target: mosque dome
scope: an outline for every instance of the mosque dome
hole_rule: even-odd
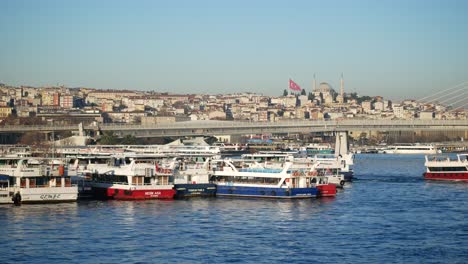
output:
[[[319,92],[323,94],[331,94],[335,93],[334,89],[331,86],[331,85],[326,82],[321,82],[319,85],[318,89],[316,89],[316,92]]]

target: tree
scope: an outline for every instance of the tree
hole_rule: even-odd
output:
[[[113,132],[105,132],[103,136],[98,140],[98,144],[103,145],[115,145],[117,143],[118,139],[114,134]]]
[[[357,103],[360,104],[365,101],[369,101],[373,102],[374,101],[372,97],[368,96],[361,96],[363,97],[359,97],[357,100]]]
[[[123,137],[121,141],[121,144],[126,145],[135,145],[137,143],[137,139],[132,135],[127,135]]]
[[[287,89],[284,89],[283,96],[288,96],[288,92]]]
[[[35,147],[40,146],[46,145],[46,140],[43,134],[35,132],[25,132],[21,137],[18,143],[21,144],[33,146]]]
[[[306,95],[306,93],[305,89],[302,89],[301,94],[302,95]]]
[[[349,98],[354,99],[352,100],[357,100],[358,98],[358,96],[356,92],[353,92],[349,94]]]

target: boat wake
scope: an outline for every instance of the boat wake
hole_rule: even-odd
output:
[[[368,175],[357,175],[353,178],[353,182],[376,182],[397,183],[411,183],[424,182],[424,178],[421,176],[410,175],[406,176],[400,175],[388,175],[374,174],[370,174]]]

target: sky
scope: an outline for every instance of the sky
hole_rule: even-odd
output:
[[[420,98],[448,88],[468,80],[468,1],[442,0],[355,0],[331,1],[299,0],[238,0],[232,1],[186,0],[153,0],[149,1],[87,0],[74,1],[68,0],[0,0],[0,83],[15,85],[85,87],[104,89],[126,89],[176,93],[222,94],[240,92],[250,92],[274,96],[281,96],[290,78],[307,91],[311,91],[315,73],[318,83],[327,82],[338,91],[342,72],[345,80],[345,92],[356,92],[360,95],[379,95],[389,99]]]

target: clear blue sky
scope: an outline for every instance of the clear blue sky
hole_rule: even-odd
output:
[[[368,95],[382,95],[390,99],[419,98],[468,80],[468,1],[441,0],[437,1],[386,0],[300,1],[251,0],[219,1],[192,0],[136,1],[94,0],[90,1],[0,0],[0,82],[15,85],[32,85],[36,86],[61,84],[71,87],[84,87],[166,91],[176,93],[225,93],[249,91],[269,95],[281,95],[291,78],[308,91],[312,88],[313,74],[316,73],[319,82],[326,81],[338,89],[340,73],[345,73],[345,91]]]

